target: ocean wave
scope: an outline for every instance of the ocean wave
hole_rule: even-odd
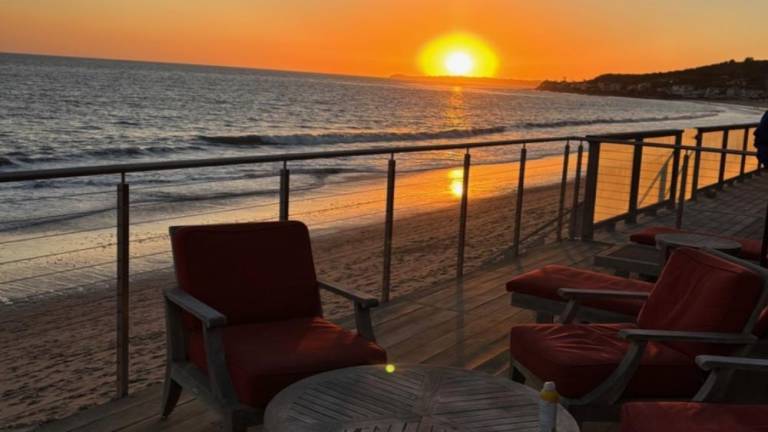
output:
[[[120,120],[112,122],[114,125],[127,126],[139,126],[139,123],[125,120]]]
[[[0,156],[0,168],[5,167],[12,167],[17,165],[12,159],[5,157]]]
[[[579,120],[566,120],[546,122],[528,122],[520,125],[521,128],[556,128],[574,126],[583,126],[605,124],[625,124],[687,120],[693,120],[717,116],[720,111],[713,111],[696,114],[690,114],[674,116],[643,117],[624,119],[606,118],[602,118]]]
[[[501,133],[507,130],[504,126],[495,127],[462,129],[452,129],[430,132],[372,132],[350,133],[304,134],[272,135],[252,135],[212,136],[198,136],[201,140],[213,144],[220,144],[238,146],[269,145],[277,146],[284,145],[310,145],[381,142],[410,141],[421,141],[435,139],[465,138],[491,134]]]

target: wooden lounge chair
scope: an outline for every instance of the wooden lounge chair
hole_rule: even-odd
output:
[[[768,404],[729,404],[705,402],[719,399],[712,396],[712,386],[704,386],[696,396],[694,402],[635,402],[626,404],[622,407],[621,422],[621,432],[669,432],[692,431],[754,432],[768,432]],[[721,383],[718,387],[727,385],[726,381],[720,378],[729,376],[731,371],[742,370],[761,372],[768,372],[768,360],[763,359],[710,356],[699,356],[695,361],[705,370],[711,370],[711,383]]]
[[[639,244],[656,246],[656,235],[667,233],[697,233],[701,234],[714,235],[710,233],[702,233],[694,231],[677,229],[672,227],[660,226],[651,226],[630,235],[630,241]],[[717,236],[738,242],[741,246],[738,256],[744,259],[755,261],[760,261],[760,257],[763,241],[759,240],[725,236]]]
[[[723,236],[721,237],[736,241],[741,244],[741,249],[738,256],[747,260],[757,261],[764,267],[768,267],[768,206],[767,205],[764,221],[763,236],[762,240]],[[630,235],[630,241],[639,244],[656,246],[656,235],[667,233],[690,233],[695,231],[683,230],[671,227],[661,226],[650,226]],[[701,233],[705,235],[711,233]]]
[[[168,359],[162,410],[163,419],[172,413],[183,388],[189,389],[216,408],[223,417],[225,431],[244,431],[248,425],[261,423],[264,407],[275,394],[293,382],[316,373],[344,367],[386,362],[386,352],[375,343],[369,312],[379,302],[374,298],[345,290],[317,281],[307,227],[299,222],[276,222],[176,227],[170,228],[178,288],[165,291],[168,344]],[[324,319],[320,299],[320,287],[353,301],[356,315],[357,333],[350,332]]]
[[[578,318],[592,322],[634,322],[648,295],[654,287],[653,283],[629,279],[588,270],[558,265],[549,265],[514,277],[505,286],[510,295],[510,302],[514,306],[535,311],[539,323],[552,322],[554,316],[562,315],[569,302],[558,293],[561,288],[573,288],[583,290],[608,290],[626,292],[626,296],[583,298],[578,313]]]
[[[768,326],[768,314],[762,312],[768,299],[768,270],[748,262],[713,251],[704,251],[682,248],[673,253],[658,282],[649,295],[635,323],[607,324],[571,324],[566,318],[564,324],[530,324],[513,326],[510,331],[510,371],[513,379],[523,382],[527,379],[555,381],[568,409],[580,421],[617,419],[622,401],[640,398],[655,400],[673,398],[689,399],[703,383],[704,376],[694,363],[695,356],[707,354],[748,354]],[[560,292],[577,303],[584,299],[594,299],[601,295],[620,298],[628,295],[625,291],[601,293],[596,290],[566,290]]]

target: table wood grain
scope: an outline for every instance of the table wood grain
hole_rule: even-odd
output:
[[[291,385],[276,396],[268,406],[265,415],[265,427],[268,432],[404,432],[518,431],[538,432],[538,393],[530,388],[506,379],[468,370],[424,365],[397,366],[393,373],[388,373],[383,366],[365,366],[342,369],[317,375]],[[577,423],[561,406],[558,415],[558,432],[578,432]]]
[[[656,235],[656,242],[659,249],[664,250],[670,247],[674,248],[679,247],[688,247],[698,249],[712,249],[735,255],[740,251],[741,245],[739,242],[725,238],[708,235],[691,233],[664,233]]]

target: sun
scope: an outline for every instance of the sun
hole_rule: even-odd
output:
[[[471,55],[462,51],[456,51],[448,54],[445,59],[444,65],[449,75],[458,76],[466,76],[470,74],[474,68],[475,64],[475,61]]]
[[[490,45],[479,37],[469,33],[459,32],[440,36],[426,43],[422,48],[418,56],[420,67],[425,75],[434,76],[456,76],[479,77],[490,77],[495,76],[498,65],[498,59]]]

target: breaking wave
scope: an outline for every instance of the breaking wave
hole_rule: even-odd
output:
[[[209,143],[241,146],[264,145],[272,145],[276,146],[285,145],[312,145],[354,143],[421,141],[435,139],[465,138],[500,133],[505,132],[507,128],[499,126],[497,127],[462,129],[453,129],[431,132],[374,132],[352,133],[304,134],[272,135],[244,135],[222,136],[200,136],[199,138]]]

